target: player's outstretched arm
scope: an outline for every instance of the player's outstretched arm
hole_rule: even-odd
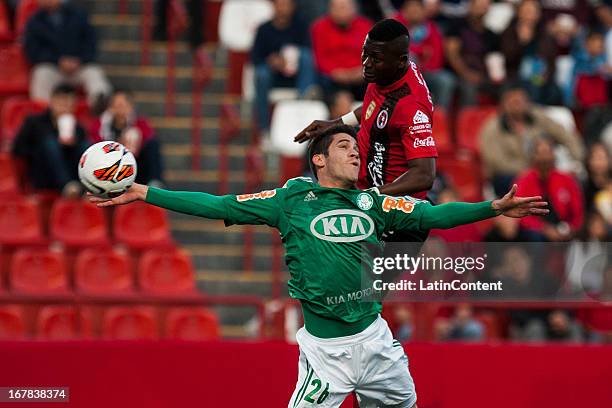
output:
[[[125,193],[112,199],[106,199],[90,196],[90,201],[101,207],[105,207],[126,204],[140,200],[159,207],[189,215],[212,219],[223,219],[227,225],[236,224],[269,225],[274,227],[278,225],[281,215],[283,188],[264,191],[252,194],[219,196],[202,192],[172,191],[150,187],[136,183]]]
[[[457,202],[425,207],[422,214],[420,225],[421,229],[446,229],[479,221],[501,215],[515,218],[519,218],[531,215],[546,215],[550,211],[547,209],[548,203],[542,200],[541,196],[527,197],[516,197],[517,185],[513,185],[511,189],[505,196],[498,200],[476,203],[471,203]]]
[[[346,124],[352,126],[356,126],[360,123],[362,107],[361,106],[343,117],[330,120],[315,120],[298,134],[294,139],[295,142],[301,143],[306,142],[319,136],[328,128],[335,125]]]

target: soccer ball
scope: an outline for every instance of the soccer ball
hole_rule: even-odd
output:
[[[122,194],[131,187],[134,182],[136,176],[137,168],[135,157],[126,147],[119,143],[110,141],[99,142],[89,147],[83,154],[80,159],[78,167],[79,179],[86,189],[97,197],[106,198],[112,198]]]

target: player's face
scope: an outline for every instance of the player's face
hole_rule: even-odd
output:
[[[354,138],[347,134],[341,133],[334,136],[332,143],[330,144],[327,157],[324,157],[325,165],[320,171],[325,172],[328,178],[340,181],[344,183],[353,184],[357,181],[358,177],[360,162],[358,147]]]
[[[363,76],[366,83],[375,83],[382,86],[388,85],[396,81],[405,68],[405,63],[401,57],[392,46],[392,41],[387,43],[370,41],[367,36],[362,49],[362,62]],[[407,54],[405,59],[407,60]]]

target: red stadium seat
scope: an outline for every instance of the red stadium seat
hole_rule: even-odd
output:
[[[50,218],[50,234],[52,239],[58,240],[71,247],[84,247],[108,244],[108,240],[107,224],[104,210],[85,200],[65,199],[61,198],[56,200],[52,208]]]
[[[0,122],[2,125],[2,138],[4,142],[3,144],[12,143],[27,116],[34,114],[43,112],[46,108],[46,103],[31,101],[25,97],[18,96],[9,98],[3,103],[0,115]]]
[[[0,200],[0,244],[15,246],[31,244],[40,244],[44,241],[38,205],[36,201],[30,198],[15,196]]]
[[[38,0],[20,0],[16,12],[16,18],[15,16],[16,24],[16,33],[19,38],[22,35],[24,31],[28,21],[33,14],[38,10]]]
[[[156,312],[154,308],[145,306],[140,306],[136,307],[112,307],[107,310],[104,316],[103,329],[103,335],[105,339],[120,340],[155,339],[159,338],[156,316]]]
[[[449,120],[447,114],[445,110],[440,108],[435,108],[433,115],[433,135],[436,145],[437,149],[439,153],[448,153],[454,151],[454,146],[452,138],[449,129]]]
[[[15,293],[46,295],[53,294],[69,294],[69,280],[64,255],[60,252],[52,251],[44,249],[34,249],[24,248],[16,251],[12,259],[9,279],[11,290]]]
[[[0,42],[7,42],[12,41],[13,37],[9,13],[5,2],[0,2]]]
[[[84,294],[94,295],[107,294],[125,294],[134,292],[133,276],[130,271],[130,263],[127,255],[116,250],[100,250],[91,248],[83,250],[76,258],[75,267],[75,282],[76,290]]]
[[[220,329],[217,317],[212,311],[202,308],[177,307],[169,310],[166,320],[166,337],[174,339],[187,340],[211,340],[220,338]]]
[[[114,223],[114,233],[116,240],[132,248],[141,249],[159,246],[170,246],[173,242],[170,234],[168,221],[166,211],[160,208],[141,202],[137,202],[124,206],[118,207],[115,212]]]
[[[487,121],[491,117],[496,113],[496,107],[468,107],[461,110],[458,117],[457,128],[457,139],[459,147],[464,148],[476,153],[479,153],[480,148],[479,143],[480,132],[483,126]]]
[[[72,340],[86,338],[90,338],[92,333],[92,322],[90,316],[72,306],[45,306],[40,309],[37,320],[36,333],[37,338],[45,340]]]
[[[24,56],[20,45],[13,44],[8,46],[0,48],[0,95],[6,95],[27,94],[29,90],[29,65]]]
[[[478,159],[474,156],[470,154],[462,154],[454,157],[439,161],[438,166],[440,172],[449,179],[451,184],[460,196],[462,200],[473,202],[482,200],[482,186],[483,186],[481,165]]]
[[[0,195],[11,195],[17,193],[19,189],[19,180],[16,169],[15,164],[12,159],[10,154],[0,152]]]
[[[0,340],[19,340],[25,338],[25,321],[24,312],[21,306],[13,305],[6,305],[4,306],[0,306]]]
[[[151,250],[144,253],[139,261],[138,274],[139,284],[143,291],[151,294],[166,295],[192,293],[196,293],[195,287],[193,266],[190,257],[186,252],[181,250],[171,251],[159,251]]]

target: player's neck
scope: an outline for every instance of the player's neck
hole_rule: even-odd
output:
[[[320,175],[318,184],[322,187],[326,188],[349,189],[354,189],[354,183],[347,180],[342,180],[335,178],[331,177],[327,177],[323,175]]]
[[[399,81],[403,79],[407,72],[407,68],[398,73],[395,77],[389,81],[385,81],[384,83],[377,83],[378,86],[385,88],[389,87],[395,84]]]

